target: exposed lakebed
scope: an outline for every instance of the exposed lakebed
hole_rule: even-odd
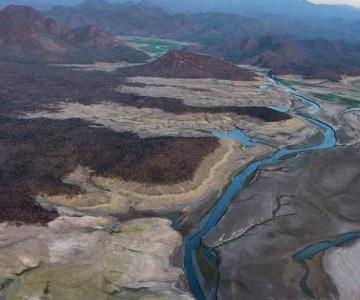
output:
[[[186,239],[185,250],[185,266],[190,286],[196,298],[202,300],[216,298],[217,294],[218,283],[214,284],[213,290],[210,291],[209,282],[205,288],[206,281],[199,267],[199,260],[206,261],[216,269],[218,262],[216,255],[212,250],[214,245],[210,245],[203,243],[203,239],[214,229],[226,213],[232,202],[242,189],[246,187],[256,172],[265,166],[278,162],[287,157],[297,155],[303,153],[330,149],[336,146],[336,135],[334,129],[330,126],[318,120],[313,114],[319,112],[320,106],[315,102],[308,98],[296,93],[293,89],[287,90],[297,99],[307,106],[306,108],[296,112],[297,117],[304,118],[314,126],[322,133],[323,139],[321,142],[311,145],[306,146],[282,148],[269,157],[253,162],[246,167],[239,175],[235,176],[225,191],[220,199],[207,215],[204,217],[197,227],[193,229]],[[360,237],[359,233],[342,234],[337,240],[329,242],[320,242],[310,246],[294,255],[294,260],[299,263],[304,263],[319,253],[333,247],[341,245]],[[261,142],[252,139],[239,129],[235,131],[227,133],[214,132],[215,136],[221,138],[230,138],[238,140],[240,144],[250,147]],[[219,243],[224,243],[228,242],[220,239]],[[214,274],[214,279],[219,275]]]

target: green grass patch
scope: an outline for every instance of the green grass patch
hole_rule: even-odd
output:
[[[344,105],[349,108],[356,108],[360,107],[360,101],[354,98],[341,96],[335,94],[329,93],[312,93],[312,95],[318,99],[326,101],[336,102]]]
[[[128,37],[123,39],[124,41],[134,45],[140,50],[144,51],[144,52],[153,57],[157,58],[161,56],[170,50],[182,50],[185,46],[184,44],[178,43],[175,41],[171,41],[158,39],[154,39],[135,37]]]
[[[316,84],[312,84],[300,81],[293,80],[289,80],[279,79],[280,82],[285,85],[292,87],[297,86],[307,87],[316,88],[320,86]]]
[[[355,81],[353,84],[355,85],[353,86],[360,87],[360,80]]]

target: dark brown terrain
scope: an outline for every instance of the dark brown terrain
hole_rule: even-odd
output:
[[[77,102],[89,104],[114,99],[114,94],[113,90],[117,83],[116,78],[106,73],[94,72],[86,72],[74,71],[70,69],[50,66],[42,64],[0,63],[0,79],[1,83],[0,88],[0,115],[5,116],[15,116],[20,115],[25,112],[32,112],[46,109],[50,109],[51,104],[55,105],[59,102]]]
[[[211,107],[201,106],[191,106],[186,104],[180,99],[158,98],[155,97],[141,96],[130,94],[122,94],[117,101],[119,103],[123,105],[136,107],[139,108],[147,108],[162,109],[163,111],[175,114],[196,113],[233,113],[247,116],[261,120],[265,122],[276,122],[289,119],[292,117],[285,113],[267,107],[251,106],[215,106]]]
[[[110,101],[126,106],[131,106],[139,108],[158,108],[168,112],[176,114],[209,112],[207,113],[217,113],[232,112],[241,115],[246,115],[269,122],[274,122],[289,119],[289,115],[267,107],[227,106],[200,107],[187,105],[180,99],[157,98],[140,96],[129,94],[118,93],[115,89],[121,84],[129,84],[122,78],[111,73],[97,72],[86,72],[38,64],[0,63],[0,79],[1,83],[0,90],[0,116],[14,116],[21,115],[22,113],[56,109],[56,104],[63,102],[77,102],[88,105],[105,101]]]
[[[254,65],[271,69],[278,74],[298,74],[303,75],[307,78],[326,78],[332,80],[337,80],[341,74],[352,75],[360,75],[360,51],[359,47],[349,45],[345,43],[332,42],[322,39],[303,41],[293,41],[286,38],[274,36],[268,36],[261,38],[231,39],[219,44],[208,47],[200,47],[198,51],[221,57],[234,63]],[[190,48],[189,51],[194,51],[194,48]]]
[[[181,182],[192,178],[203,158],[216,149],[219,144],[216,138],[183,138],[165,137],[141,139],[137,135],[125,132],[121,133],[104,128],[94,127],[90,123],[76,119],[60,121],[41,118],[41,119],[22,120],[3,118],[0,121],[0,188],[1,200],[0,221],[19,221],[27,223],[45,223],[57,215],[52,212],[48,212],[35,205],[34,196],[43,193],[50,195],[80,193],[79,187],[62,184],[62,178],[71,172],[79,165],[91,168],[100,176],[111,177],[118,177],[143,183],[160,184],[168,184]]]
[[[108,101],[127,106],[157,108],[176,114],[195,113],[199,112],[218,113],[230,112],[249,116],[270,122],[288,119],[289,115],[264,107],[198,107],[185,105],[182,100],[146,97],[120,93],[115,90],[122,84],[128,84],[120,72],[113,73],[80,71],[43,64],[38,62],[86,62],[98,60],[111,61],[126,56],[128,60],[140,60],[148,58],[142,52],[134,50],[115,40],[113,36],[93,26],[70,30],[59,25],[53,20],[44,18],[38,11],[28,7],[10,6],[0,12],[0,82],[0,188],[1,200],[0,221],[12,221],[28,223],[46,223],[58,215],[54,212],[48,211],[38,206],[35,201],[35,196],[44,193],[51,195],[81,193],[79,187],[63,184],[62,179],[79,165],[91,168],[100,176],[120,178],[150,184],[169,184],[181,182],[192,178],[202,160],[220,145],[216,138],[183,138],[167,137],[143,139],[134,134],[123,132],[116,132],[79,119],[74,119],[59,121],[41,118],[28,120],[16,119],[25,113],[57,109],[57,104],[65,102],[77,102],[87,105]],[[216,78],[240,80],[252,80],[253,76],[250,72],[222,60],[202,55],[178,52],[170,52],[159,60],[136,68],[126,68],[126,72],[142,72],[138,75],[150,75],[189,78]]]
[[[60,180],[79,165],[90,167],[100,176],[121,178],[146,183],[176,183],[192,178],[202,159],[218,147],[218,141],[214,138],[182,138],[166,137],[142,139],[131,133],[112,131],[81,120],[69,120],[59,121],[41,118],[28,120],[15,119],[24,113],[47,110],[56,110],[56,104],[62,102],[77,102],[87,105],[109,101],[127,106],[157,108],[176,114],[184,114],[190,112],[201,112],[216,113],[231,112],[256,118],[269,122],[289,119],[290,115],[263,107],[202,107],[188,106],[178,99],[153,98],[119,93],[114,89],[125,80],[112,73],[79,71],[42,64],[0,63],[0,188],[1,200],[0,221],[16,221],[28,223],[45,223],[56,217],[56,213],[46,211],[35,204],[34,197],[40,193],[55,194],[68,194],[81,192],[77,187],[65,185]]]
[[[109,101],[117,103],[125,106],[131,106],[139,108],[157,108],[174,114],[195,113],[207,112],[210,113],[235,113],[241,115],[247,115],[268,122],[274,122],[289,119],[289,115],[267,107],[227,106],[200,107],[187,105],[180,99],[175,99],[150,97],[119,93],[115,89],[121,84],[128,84],[124,78],[119,77],[112,73],[96,72],[86,72],[38,64],[0,63],[0,79],[1,83],[0,90],[0,116],[17,116],[27,112],[32,112],[56,109],[56,103],[65,102],[78,102],[87,105]]]
[[[122,68],[118,70],[120,74],[127,77],[134,76],[164,77],[169,78],[211,78],[231,80],[239,80],[250,81],[254,80],[254,75],[249,70],[241,68],[233,64],[220,59],[205,55],[202,55],[188,52],[174,51],[168,51],[165,55],[154,61],[144,65]]]
[[[0,60],[7,60],[60,63],[88,63],[98,61],[105,61],[110,62],[124,60],[131,62],[141,62],[146,61],[149,57],[144,53],[132,48],[117,40],[110,34],[94,26],[88,26],[83,28],[73,29],[58,25],[54,20],[43,17],[40,12],[30,7],[12,5],[0,11]]]

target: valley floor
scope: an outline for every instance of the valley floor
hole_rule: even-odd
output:
[[[344,233],[360,231],[357,203],[360,120],[357,109],[360,92],[357,79],[347,78],[338,83],[284,77],[280,83],[266,77],[260,71],[253,81],[242,81],[148,77],[121,77],[116,71],[122,64],[98,64],[81,67],[74,65],[28,67],[21,64],[2,63],[0,70],[3,88],[0,92],[0,100],[7,104],[0,109],[0,190],[2,197],[0,220],[0,299],[7,299],[137,299],[193,299],[184,265],[184,249],[203,218],[223,195],[233,178],[253,162],[272,155],[282,148],[306,147],[321,142],[324,137],[311,120],[295,113],[308,108],[309,103],[299,101],[298,93],[321,104],[321,111],[309,113],[335,129],[338,144],[332,149],[291,157],[265,167],[249,178],[249,185],[237,195],[220,221],[203,239],[203,244],[215,250],[220,260],[218,266],[211,265],[203,256],[198,269],[199,276],[210,280],[204,284],[204,294],[221,299],[307,299],[312,295],[320,299],[334,299],[354,300],[356,280],[346,275],[356,254],[358,243],[346,244],[340,249],[329,248],[299,263],[294,260],[294,255],[309,246],[324,240],[334,240]],[[173,41],[154,41],[150,39],[126,38],[127,42],[137,44],[140,49],[156,56],[157,52],[184,46]],[[212,271],[218,267],[219,279]],[[356,275],[357,266],[350,270]]]

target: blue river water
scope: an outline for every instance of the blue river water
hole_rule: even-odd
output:
[[[233,131],[228,132],[214,131],[213,130],[212,135],[221,139],[234,139],[239,141],[242,145],[250,147],[255,146],[260,142],[251,138],[241,130],[235,130]]]
[[[314,125],[323,135],[323,139],[320,143],[310,146],[295,148],[282,148],[269,157],[256,161],[250,164],[238,175],[234,178],[220,199],[207,215],[203,218],[199,224],[185,240],[185,267],[188,281],[191,289],[194,295],[197,300],[207,300],[200,282],[196,258],[196,250],[201,250],[201,241],[218,223],[224,215],[231,203],[241,190],[247,186],[248,181],[251,176],[263,166],[277,162],[290,155],[294,155],[302,153],[329,149],[335,146],[337,142],[335,132],[330,126],[322,122],[311,116],[311,114],[318,112],[320,107],[317,103],[300,95],[295,94],[295,90],[291,90],[291,94],[307,105],[306,112],[297,113],[298,117],[305,119]],[[340,237],[338,241],[320,243],[309,247],[303,251],[295,255],[294,260],[300,261],[306,258],[330,247],[346,241]],[[252,139],[244,133],[238,130],[228,133],[224,133],[214,132],[214,135],[220,138],[235,138],[242,144],[248,146],[253,146],[261,142]],[[345,236],[346,240],[350,240],[348,236]]]
[[[309,246],[303,250],[299,252],[293,256],[294,260],[299,263],[303,263],[307,260],[312,258],[320,252],[321,252],[330,248],[335,247],[341,246],[343,244],[360,238],[360,233],[358,232],[354,232],[350,233],[346,233],[340,236],[340,237],[333,241],[323,241]]]
[[[201,300],[206,300],[198,279],[196,270],[194,269],[195,250],[200,247],[202,238],[206,236],[217,224],[223,216],[234,198],[246,185],[250,177],[262,166],[276,162],[289,155],[332,148],[336,145],[336,139],[334,130],[329,126],[315,119],[307,119],[320,129],[324,136],[323,141],[317,145],[302,148],[294,149],[283,148],[276,152],[271,156],[254,162],[249,165],[237,176],[233,180],[221,198],[206,217],[206,221],[200,223],[200,227],[195,230],[197,231],[185,239],[185,267],[187,274],[190,287],[196,299]],[[245,139],[245,144],[251,139],[247,137]],[[238,135],[240,139],[239,141],[242,143],[242,135]]]
[[[296,94],[297,93],[291,92],[291,95],[295,96],[299,100],[305,104],[311,107],[314,114],[315,113],[320,112],[321,108],[319,104],[304,96]]]

